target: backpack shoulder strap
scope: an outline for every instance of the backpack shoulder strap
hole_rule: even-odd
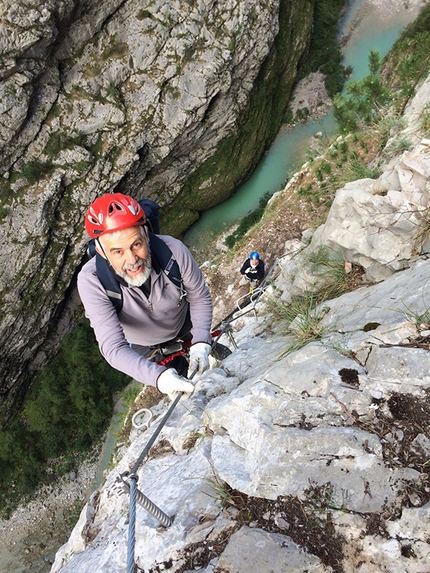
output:
[[[151,253],[156,259],[160,267],[168,277],[177,287],[182,288],[182,279],[178,264],[172,252],[166,243],[161,238],[150,232],[149,232]]]
[[[122,293],[120,285],[111,271],[107,262],[99,253],[96,253],[96,271],[99,279],[114,307],[117,313],[121,311],[123,303],[122,297]]]

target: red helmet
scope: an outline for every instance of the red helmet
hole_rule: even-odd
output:
[[[106,233],[120,230],[139,225],[144,225],[146,222],[146,215],[141,205],[134,199],[129,196],[118,193],[106,194],[96,199],[88,208],[85,219],[85,226],[88,233],[93,239]]]

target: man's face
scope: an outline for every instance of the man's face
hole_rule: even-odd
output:
[[[258,265],[259,261],[258,259],[250,259],[251,265],[251,266],[256,267]]]
[[[140,225],[138,226],[103,235],[99,239],[103,248],[104,252],[99,251],[102,256],[106,255],[115,272],[120,276],[131,286],[141,286],[146,281],[150,274],[152,266],[151,263],[151,257],[146,237],[142,234]]]

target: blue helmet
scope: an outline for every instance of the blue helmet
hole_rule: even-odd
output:
[[[258,252],[253,252],[251,253],[249,258],[252,260],[257,260],[259,259],[259,255]]]

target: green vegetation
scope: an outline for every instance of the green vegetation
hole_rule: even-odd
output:
[[[417,312],[410,309],[405,305],[405,309],[404,313],[406,318],[420,329],[423,330],[428,330],[430,326],[430,308],[425,309],[423,312]]]
[[[411,39],[406,39],[400,43],[399,49],[402,50],[403,55],[399,63],[397,70],[397,77],[400,87],[401,96],[405,97],[407,102],[415,93],[416,87],[418,83],[423,77],[427,75],[430,67],[430,31],[419,33]]]
[[[350,82],[345,89],[345,93],[337,95],[334,99],[334,115],[338,125],[338,132],[333,136],[331,145],[325,137],[319,140],[308,153],[308,160],[311,174],[297,190],[298,195],[309,201],[309,212],[319,207],[329,208],[337,190],[350,181],[366,178],[378,178],[381,172],[381,165],[389,155],[409,149],[411,142],[405,138],[400,138],[387,148],[386,145],[389,138],[393,133],[402,129],[403,125],[398,103],[404,97],[399,98],[399,91],[395,91],[386,86],[380,73],[381,61],[377,52],[371,51],[368,58],[369,74],[362,79]],[[426,117],[424,112],[422,122],[426,126]],[[339,132],[343,135],[343,139],[339,139]]]
[[[347,75],[351,72],[342,65],[342,56],[337,37],[338,31],[338,21],[342,10],[346,3],[346,0],[318,0],[314,5],[314,20],[313,29],[308,56],[304,65],[300,71],[298,79],[301,79],[310,73],[319,71],[325,75],[325,86],[330,97],[342,91]]]
[[[120,42],[115,33],[109,37],[109,43],[104,49],[101,56],[102,60],[106,61],[110,59],[122,59],[128,52],[128,44],[125,42]]]
[[[381,173],[380,167],[372,162],[368,164],[362,163],[359,157],[353,157],[349,165],[348,164],[348,169],[351,175],[350,179],[353,180],[368,178],[374,179],[378,178]]]
[[[347,264],[339,253],[327,247],[324,247],[310,256],[309,261],[313,275],[319,278],[321,285],[314,297],[316,303],[319,304],[324,301],[338,297],[343,294],[350,291],[361,283],[361,278],[362,270],[359,266]]]
[[[53,164],[50,162],[42,162],[38,160],[33,160],[23,165],[21,172],[21,176],[27,180],[29,184],[34,184],[48,174],[51,173],[54,168]]]
[[[419,81],[429,74],[430,66],[430,5],[428,4],[422,8],[419,15],[415,21],[410,23],[403,32],[385,59],[384,63],[383,78],[385,84],[390,88],[397,91],[397,99],[400,111],[404,110],[405,106],[409,100],[414,94]]]
[[[102,156],[103,148],[103,140],[101,136],[99,136],[97,140],[94,144],[89,147],[89,149],[93,156],[98,159]]]
[[[360,267],[346,263],[338,253],[328,248],[323,248],[311,255],[308,262],[311,273],[315,279],[315,284],[301,296],[293,297],[290,303],[285,303],[273,298],[269,299],[267,303],[267,309],[281,326],[282,330],[293,337],[292,341],[282,353],[281,357],[301,348],[310,342],[321,339],[325,333],[326,329],[321,323],[326,314],[328,309],[322,306],[324,302],[335,298],[363,284],[361,280],[362,271]]]
[[[219,501],[223,509],[227,509],[229,507],[233,507],[236,505],[235,500],[235,493],[229,485],[220,478],[213,471],[213,477],[206,479],[207,484],[211,489],[214,493],[203,492],[207,495]]]
[[[30,494],[40,482],[52,479],[73,468],[76,456],[83,453],[100,440],[110,421],[113,409],[113,393],[121,389],[129,381],[126,376],[110,367],[100,355],[91,329],[85,320],[64,338],[60,352],[50,365],[44,368],[34,379],[20,413],[7,428],[0,432],[0,462],[3,469],[0,478],[0,509],[5,513],[11,510],[22,495]]]
[[[352,81],[347,84],[344,93],[336,95],[334,99],[334,114],[338,127],[337,133],[333,136],[331,145],[324,137],[310,151],[308,158],[311,173],[298,189],[298,195],[308,200],[310,213],[320,207],[329,208],[337,190],[349,181],[365,178],[377,178],[381,172],[381,165],[389,156],[409,149],[411,142],[406,138],[399,138],[387,147],[388,139],[404,127],[402,117],[406,104],[415,93],[420,81],[430,72],[430,4],[424,8],[416,21],[408,26],[385,59],[382,62],[377,51],[371,51],[368,57],[369,74],[361,80]],[[424,134],[430,133],[430,113],[427,108],[422,113],[421,124]],[[343,139],[338,138],[339,133],[343,135]]]
[[[130,434],[132,430],[132,417],[137,411],[143,408],[151,409],[154,405],[158,404],[163,397],[163,394],[155,387],[147,385],[143,386],[137,382],[137,385],[131,385],[120,395],[125,408],[121,426],[118,431],[116,437],[118,442],[126,443],[129,439]]]
[[[142,9],[138,11],[136,15],[136,19],[140,21],[145,19],[147,18],[152,19],[154,18],[153,14],[150,11]]]
[[[384,86],[379,75],[379,71],[381,66],[381,62],[378,51],[371,51],[368,58],[370,74],[361,80],[356,80],[349,82],[346,86],[346,95],[337,95],[334,99],[334,116],[337,122],[340,132],[344,134],[357,130],[359,126],[367,126],[380,120],[383,116],[383,109],[391,100],[391,94],[389,89]]]
[[[430,136],[430,105],[428,104],[424,109],[422,113],[421,127],[423,131],[427,137]]]
[[[267,191],[259,201],[259,207],[255,210],[250,213],[243,218],[238,226],[232,234],[226,237],[225,242],[227,247],[231,248],[242,238],[243,238],[247,231],[259,221],[260,221],[264,213],[267,204],[271,196]]]
[[[72,149],[76,146],[83,146],[85,141],[85,136],[81,133],[77,133],[73,135],[69,135],[60,131],[56,131],[51,133],[49,137],[43,153],[49,157],[55,157],[59,151],[67,149]]]
[[[284,326],[283,331],[287,334],[292,335],[293,340],[281,354],[280,358],[303,347],[310,342],[318,340],[322,337],[325,332],[325,328],[320,324],[326,313],[325,308],[317,308],[319,300],[319,296],[311,292],[307,292],[301,297],[294,297],[289,304],[284,303],[274,298],[268,300],[267,305],[268,311],[272,313],[273,317],[280,322]]]

